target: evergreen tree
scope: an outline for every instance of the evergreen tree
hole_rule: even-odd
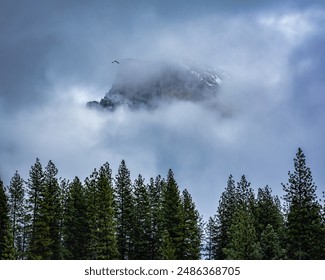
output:
[[[49,259],[51,255],[48,249],[51,242],[49,238],[49,229],[47,224],[44,218],[44,197],[46,194],[44,179],[44,174],[42,166],[38,158],[37,157],[35,164],[31,168],[29,173],[28,186],[28,197],[27,201],[28,221],[28,248],[27,255],[29,259]]]
[[[285,242],[285,230],[284,219],[283,215],[281,211],[281,205],[280,201],[278,197],[272,195],[272,191],[270,187],[266,186],[266,187],[258,189],[257,199],[256,204],[254,215],[255,219],[255,223],[256,233],[258,238],[261,242],[261,248],[263,252],[262,259],[283,259],[286,257],[285,250],[286,245]]]
[[[105,163],[99,170],[97,185],[98,206],[97,221],[97,233],[96,231],[97,239],[97,253],[97,259],[117,259],[119,255],[117,244],[116,227],[114,203],[114,196],[113,191],[111,170],[108,163]]]
[[[7,259],[13,259],[15,258],[14,251],[14,245],[12,236],[11,231],[10,223],[9,210],[7,195],[6,195],[3,183],[0,178],[0,260]]]
[[[87,248],[86,253],[87,251],[86,259],[97,259],[97,236],[96,231],[97,233],[98,217],[98,204],[99,206],[98,199],[97,190],[98,172],[95,168],[91,175],[85,179],[85,191],[87,210],[87,224],[85,224],[85,232],[87,232],[88,239],[87,244]]]
[[[144,180],[140,174],[134,183],[135,207],[135,217],[134,242],[135,253],[134,258],[137,259],[143,259],[147,260],[151,258],[151,241],[152,236],[151,217],[151,208],[148,187],[145,185]]]
[[[216,217],[210,217],[205,227],[204,238],[204,255],[205,259],[209,260],[213,260],[215,256],[216,249],[217,231]]]
[[[258,238],[259,238],[268,225],[271,225],[273,230],[279,235],[279,238],[283,238],[284,228],[284,220],[281,212],[281,208],[280,201],[277,197],[273,197],[271,187],[267,186],[258,190],[255,213],[256,227],[256,231]]]
[[[62,258],[62,252],[61,250],[62,246],[60,237],[61,231],[60,225],[62,217],[61,192],[57,177],[58,170],[52,161],[49,161],[45,169],[44,176],[45,191],[42,202],[42,216],[44,220],[48,229],[48,236],[43,236],[49,240],[49,245],[47,249],[49,250],[49,254],[48,258],[51,259],[57,260]]]
[[[161,242],[158,253],[158,259],[161,260],[173,260],[177,259],[176,254],[176,249],[174,246],[168,231],[167,229],[164,229],[161,234]]]
[[[226,257],[224,252],[224,248],[228,246],[230,240],[228,232],[232,223],[234,214],[238,203],[238,196],[236,190],[235,182],[231,174],[228,179],[227,184],[225,191],[221,195],[216,215],[216,230],[211,237],[211,247],[213,250],[211,254],[212,259],[225,259]]]
[[[162,218],[162,190],[165,183],[164,179],[163,179],[158,175],[155,180],[151,177],[148,188],[150,207],[151,232],[150,244],[149,246],[150,248],[149,259],[160,259],[159,254],[162,238],[163,227]]]
[[[62,212],[61,203],[61,196],[60,189],[57,178],[56,178],[58,171],[53,162],[49,161],[44,172],[41,163],[37,157],[35,164],[31,167],[30,174],[28,181],[28,198],[27,203],[29,226],[28,239],[28,259],[62,259],[61,249],[60,228],[60,224]]]
[[[12,237],[14,241],[15,251],[15,259],[23,259],[25,254],[25,211],[25,200],[24,195],[25,191],[24,186],[24,180],[20,176],[17,171],[16,171],[10,182],[9,189],[9,198],[10,216],[12,232]]]
[[[227,259],[238,260],[251,260],[260,259],[262,256],[260,245],[258,242],[254,225],[254,218],[251,210],[246,208],[244,205],[239,205],[235,213],[233,218],[234,220],[230,227],[228,235],[230,239],[228,245],[224,248],[224,252]]]
[[[324,246],[324,238],[322,228],[320,206],[317,200],[316,190],[316,186],[313,180],[310,169],[306,165],[305,155],[300,147],[294,160],[294,173],[288,172],[289,179],[287,184],[282,186],[285,192],[284,200],[289,204],[289,211],[287,214],[287,254],[289,259],[322,259],[324,256],[322,250]]]
[[[183,218],[182,225],[183,234],[182,232],[183,239],[182,250],[182,259],[186,259],[191,260],[200,259],[201,243],[202,235],[200,221],[200,217],[195,205],[189,192],[185,189],[182,193],[182,218]]]
[[[132,186],[130,176],[130,172],[126,166],[125,160],[122,160],[118,170],[118,174],[116,176],[116,184],[115,188],[116,198],[116,210],[117,228],[117,232],[118,248],[122,259],[133,259],[134,255],[134,239],[135,217],[134,196],[133,198]]]
[[[175,250],[175,259],[183,259],[184,256],[182,250],[183,249],[182,244],[183,240],[182,217],[183,212],[182,209],[182,205],[179,188],[174,178],[174,175],[171,169],[168,172],[166,184],[164,186],[162,192],[162,218],[163,230],[167,230],[171,244]]]
[[[261,234],[260,240],[261,254],[262,254],[261,258],[265,260],[275,260],[284,259],[285,257],[285,251],[282,247],[280,239],[278,233],[274,230],[272,225],[270,224],[269,223]]]
[[[246,209],[250,209],[253,212],[255,212],[255,201],[254,192],[252,188],[250,187],[251,183],[247,181],[245,175],[242,175],[241,179],[237,184],[235,191],[236,193],[236,207],[241,206],[242,206]]]
[[[69,185],[65,205],[63,227],[63,235],[64,259],[68,259],[77,260],[87,259],[88,255],[87,249],[88,243],[88,237],[89,230],[88,225],[87,206],[84,187],[78,177],[75,177],[73,181]]]

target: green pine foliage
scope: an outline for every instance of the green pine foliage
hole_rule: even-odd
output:
[[[182,228],[183,232],[182,234],[183,238],[182,251],[182,255],[181,259],[186,260],[191,260],[200,259],[201,243],[202,235],[201,226],[200,222],[201,222],[199,213],[196,208],[195,204],[192,199],[192,197],[189,192],[185,189],[182,193],[181,199],[182,201],[182,212],[183,210],[182,217],[183,221],[182,222]]]
[[[116,209],[117,231],[117,236],[118,248],[120,255],[121,259],[133,259],[135,255],[134,243],[135,227],[135,205],[132,185],[129,171],[124,160],[123,159],[118,169],[118,173],[116,176],[115,194],[116,198]]]
[[[163,179],[158,175],[155,180],[152,177],[148,186],[148,190],[150,207],[150,216],[151,232],[151,236],[149,242],[149,255],[148,259],[160,259],[160,255],[161,244],[163,239],[162,234],[163,236],[162,209],[162,190],[165,183],[164,179]]]
[[[144,182],[143,178],[140,174],[134,183],[134,195],[135,217],[134,240],[134,259],[142,259],[146,260],[151,258],[151,249],[153,230],[152,228],[151,211],[149,188]]]
[[[9,259],[13,259],[15,255],[14,254],[14,244],[12,235],[12,231],[10,225],[9,209],[8,200],[3,183],[0,178],[0,260]]]
[[[176,249],[171,238],[168,230],[166,229],[165,228],[162,232],[161,237],[161,241],[158,253],[158,259],[163,260],[172,260],[177,259],[176,254]]]
[[[108,163],[105,163],[99,170],[96,192],[98,205],[97,220],[96,218],[97,224],[96,241],[97,245],[96,252],[96,259],[118,259],[119,253],[117,243],[116,229],[114,197],[114,193],[112,182],[112,172],[110,168]]]
[[[317,199],[316,190],[317,188],[313,180],[309,166],[307,168],[305,156],[301,148],[299,148],[294,161],[294,172],[288,172],[289,179],[287,184],[283,184],[283,188],[285,192],[284,199],[288,203],[289,207],[287,215],[286,228],[287,255],[289,259],[320,259],[324,258],[323,252],[324,240],[322,220],[321,211],[321,207]]]
[[[283,236],[284,226],[284,219],[283,215],[281,211],[281,204],[279,199],[277,196],[273,196],[271,188],[267,186],[258,189],[256,205],[255,210],[256,226],[256,230],[259,237],[269,224],[280,236]]]
[[[208,260],[212,260],[216,258],[215,251],[216,253],[217,247],[216,249],[217,244],[216,239],[217,241],[217,224],[216,217],[209,217],[208,221],[205,226],[204,231],[204,242],[203,246],[204,254],[204,258]]]
[[[87,239],[85,243],[85,259],[117,259],[119,255],[116,230],[117,224],[116,219],[114,193],[111,170],[108,163],[105,163],[97,172],[96,168],[91,175],[85,181],[85,206],[82,202],[82,209],[85,209],[85,214],[82,218],[85,228],[85,235],[82,237]]]
[[[60,237],[61,235],[61,218],[63,214],[63,211],[61,203],[61,191],[59,183],[57,178],[58,170],[53,162],[50,160],[45,168],[44,175],[44,191],[45,191],[42,202],[42,208],[43,219],[47,221],[45,226],[48,230],[48,236],[43,236],[50,241],[47,249],[49,250],[49,259],[53,259],[55,260],[62,259],[62,252],[61,250],[62,246]]]
[[[8,189],[9,195],[10,217],[12,233],[12,237],[14,241],[15,253],[15,259],[24,259],[25,253],[25,215],[26,217],[25,208],[25,188],[24,181],[19,174],[18,171],[16,171],[10,182],[9,188]]]
[[[258,241],[254,224],[254,218],[251,210],[244,207],[244,205],[240,205],[235,212],[233,219],[234,219],[231,225],[228,233],[230,238],[228,245],[223,249],[226,257],[226,259],[237,260],[250,260],[261,259],[262,255],[260,245]]]
[[[267,224],[266,228],[265,228],[261,234],[260,241],[261,254],[261,258],[265,260],[277,260],[284,259],[286,251],[285,250],[282,246],[280,238],[280,236],[276,230],[275,231],[273,227],[271,224]]]
[[[325,196],[321,204],[317,197],[317,189],[305,160],[302,150],[298,149],[294,163],[294,171],[288,173],[289,177],[288,183],[283,185],[284,195],[282,201],[272,194],[272,190],[269,186],[258,188],[256,194],[244,175],[236,183],[230,174],[225,189],[222,193],[217,208],[216,214],[204,223],[188,190],[181,190],[175,179],[173,171],[169,169],[166,180],[160,176],[150,179],[148,185],[140,174],[132,184],[130,173],[123,159],[114,180],[108,162],[93,172],[83,182],[76,176],[71,183],[66,179],[58,178],[58,170],[51,160],[44,169],[38,158],[30,170],[27,182],[16,172],[10,181],[7,189],[0,180],[0,259],[35,259],[106,260],[119,259],[126,260],[137,259],[150,260],[161,259],[165,260],[216,259],[234,259],[238,260],[255,259],[273,260],[286,259],[325,259]],[[284,202],[285,208],[280,205]]]
[[[87,247],[88,243],[88,228],[89,230],[87,215],[87,206],[85,192],[85,188],[79,178],[75,177],[74,179],[68,186],[65,204],[64,207],[63,230],[63,255],[64,259],[80,260],[87,259],[88,255]]]
[[[174,257],[175,255],[175,259],[182,259],[183,255],[183,248],[184,232],[182,227],[183,216],[182,218],[183,210],[179,188],[174,178],[173,170],[169,169],[166,182],[164,185],[162,191],[162,220],[163,230],[167,230],[168,234],[166,236],[175,250]]]
[[[228,233],[232,224],[233,219],[237,206],[238,201],[238,197],[236,189],[235,182],[231,174],[228,179],[226,189],[222,194],[219,203],[216,215],[214,224],[212,230],[212,235],[210,238],[211,245],[210,246],[212,251],[209,254],[212,259],[225,259],[226,257],[224,250],[228,245],[230,241],[230,237]]]
[[[44,199],[46,195],[46,191],[45,187],[43,167],[38,158],[37,157],[35,164],[31,168],[29,175],[28,183],[27,216],[28,225],[27,227],[28,231],[27,234],[28,242],[27,259],[48,259],[52,256],[49,251],[49,245],[51,244],[51,240],[49,240],[49,229],[47,225],[46,209],[45,208]]]

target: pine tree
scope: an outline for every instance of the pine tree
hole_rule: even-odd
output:
[[[183,232],[182,234],[183,238],[182,245],[182,259],[186,260],[191,260],[200,259],[201,243],[202,236],[200,220],[200,216],[189,192],[185,189],[182,193],[182,198],[181,196],[182,204],[182,228]]]
[[[261,254],[261,258],[265,260],[275,260],[284,259],[285,257],[285,251],[282,247],[281,241],[279,237],[279,234],[274,230],[272,225],[268,224],[261,234],[260,240]]]
[[[213,235],[211,239],[212,244],[211,247],[213,250],[211,254],[212,259],[225,259],[226,257],[224,250],[228,245],[230,241],[229,235],[228,233],[230,229],[233,219],[234,214],[238,204],[238,196],[236,190],[235,182],[231,174],[228,179],[227,184],[225,191],[221,195],[216,215],[216,231]]]
[[[87,215],[85,226],[85,231],[88,239],[87,243],[86,256],[87,259],[117,259],[119,255],[117,240],[117,232],[116,207],[114,199],[114,191],[112,181],[111,170],[108,163],[106,163],[97,171],[95,168],[90,177],[91,178],[86,178],[85,183],[86,203]]]
[[[64,210],[63,233],[63,246],[64,248],[63,253],[64,259],[80,260],[87,259],[88,254],[87,250],[88,240],[88,233],[87,206],[84,187],[78,177],[75,177],[73,181],[69,184]]]
[[[97,185],[98,206],[97,221],[97,233],[96,231],[97,239],[97,259],[117,259],[119,255],[117,244],[116,229],[115,213],[114,204],[114,196],[113,191],[111,170],[108,163],[105,163],[99,170]]]
[[[52,161],[49,161],[45,169],[44,176],[45,191],[44,196],[42,201],[43,205],[42,209],[43,219],[46,220],[49,236],[44,238],[49,239],[49,244],[48,248],[49,252],[49,259],[57,260],[62,258],[62,252],[61,250],[62,246],[60,236],[61,230],[60,225],[62,214],[63,216],[61,201],[61,192],[57,177],[58,170]]]
[[[268,186],[258,189],[256,205],[254,214],[255,220],[255,225],[257,237],[260,241],[263,259],[285,259],[285,249],[284,234],[285,236],[284,219],[281,210],[281,206],[279,198],[277,196],[273,197],[271,188]]]
[[[37,157],[35,164],[31,168],[29,173],[28,186],[27,210],[28,212],[28,232],[27,230],[28,238],[28,248],[27,255],[28,259],[49,259],[51,255],[48,249],[51,242],[49,238],[49,229],[47,224],[44,218],[44,198],[46,191],[44,180],[44,174],[42,166],[39,159]]]
[[[236,194],[236,203],[237,203],[236,207],[238,207],[238,205],[242,206],[246,209],[250,209],[253,213],[255,210],[255,201],[254,192],[250,185],[251,185],[251,183],[247,181],[245,175],[242,175],[241,180],[238,182],[235,190]]]
[[[9,196],[10,216],[12,232],[12,237],[14,241],[15,251],[15,259],[23,259],[25,254],[25,233],[24,235],[25,229],[25,199],[24,195],[25,193],[24,184],[24,180],[20,176],[17,171],[16,171],[10,182],[9,189]]]
[[[70,184],[69,180],[68,180],[64,178],[59,178],[60,197],[61,213],[59,223],[59,237],[61,244],[61,254],[63,259],[66,259],[66,253],[64,241],[64,237],[65,231],[64,233],[65,227],[66,212],[67,206],[68,196],[69,184]]]
[[[169,231],[166,229],[164,229],[161,234],[161,241],[158,253],[158,259],[161,260],[173,260],[177,259],[176,254],[176,249],[173,243],[169,234]]]
[[[135,213],[134,200],[132,186],[130,176],[130,172],[126,166],[125,160],[122,160],[118,170],[118,174],[116,176],[116,184],[115,188],[116,198],[116,208],[117,230],[118,250],[119,248],[120,257],[123,259],[134,259],[134,239],[135,217]]]
[[[97,191],[98,172],[95,168],[91,175],[85,179],[85,195],[87,208],[86,209],[87,216],[85,226],[84,224],[85,229],[84,230],[87,236],[87,246],[85,258],[88,259],[97,259],[97,252],[98,242],[97,237],[98,237],[97,233],[98,225],[98,211],[99,213],[98,207],[99,207]]]
[[[306,166],[306,161],[305,156],[301,148],[299,148],[294,161],[294,173],[288,172],[289,179],[287,184],[282,186],[285,192],[284,200],[289,204],[289,211],[287,214],[287,253],[289,259],[323,259],[323,254],[322,249],[324,246],[324,242],[322,230],[320,206],[317,200],[316,190],[317,188],[313,180],[310,168]]]
[[[209,217],[209,219],[205,226],[204,237],[204,255],[205,259],[209,260],[213,260],[215,258],[217,234],[217,228],[216,217]]]
[[[256,227],[256,231],[258,238],[259,238],[268,225],[271,225],[273,230],[279,235],[279,238],[283,238],[284,230],[284,220],[281,212],[281,208],[280,201],[278,197],[273,197],[271,188],[268,185],[263,188],[259,188],[258,191],[255,212]]]
[[[258,242],[254,225],[254,218],[251,210],[246,208],[244,205],[239,205],[233,217],[234,221],[232,223],[229,230],[229,237],[230,239],[228,245],[224,248],[224,252],[227,259],[238,260],[251,260],[260,259],[262,256],[260,245]]]
[[[28,183],[28,196],[27,205],[29,226],[28,235],[28,249],[27,254],[29,259],[62,259],[60,232],[60,223],[62,215],[61,198],[61,194],[57,176],[58,171],[53,162],[49,161],[44,172],[38,157],[35,163],[31,168]]]
[[[182,223],[182,205],[179,188],[174,178],[174,175],[171,169],[168,172],[166,183],[163,188],[162,193],[162,218],[163,230],[167,230],[170,240],[171,244],[175,249],[175,259],[183,259],[182,243],[184,238],[183,234]]]
[[[5,190],[3,183],[0,178],[0,260],[7,259],[13,259],[15,258],[14,251],[14,244],[11,232],[10,222],[9,211],[8,199]]]
[[[147,186],[145,185],[144,180],[140,174],[134,183],[135,207],[135,215],[134,244],[135,252],[134,259],[150,259],[152,231],[151,222],[151,207],[150,203],[149,190]]]
[[[162,190],[166,182],[158,175],[155,180],[151,177],[148,188],[150,208],[151,231],[149,259],[160,259],[159,254],[160,249],[161,245],[163,228],[162,217]]]

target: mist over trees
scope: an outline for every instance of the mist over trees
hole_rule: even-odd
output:
[[[86,259],[149,259],[263,259],[267,260],[288,259],[325,259],[325,204],[317,196],[317,188],[314,182],[303,151],[299,148],[294,161],[293,171],[288,171],[288,182],[283,184],[283,195],[282,199],[272,194],[272,190],[268,185],[258,188],[256,193],[244,174],[237,183],[231,174],[220,197],[212,208],[217,209],[215,215],[204,221],[198,211],[189,191],[178,186],[173,171],[169,169],[166,179],[159,176],[150,178],[148,182],[139,174],[133,183],[126,163],[123,159],[114,178],[108,162],[96,169],[82,182],[77,176],[71,181],[58,177],[58,170],[51,160],[44,168],[38,158],[31,167],[29,177],[26,181],[16,171],[6,188],[0,179],[0,259],[74,259],[79,260]]]

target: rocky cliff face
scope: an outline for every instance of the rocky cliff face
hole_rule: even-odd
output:
[[[132,59],[124,59],[118,65],[119,68],[114,82],[110,90],[100,102],[94,101],[88,102],[87,106],[92,107],[113,110],[118,106],[125,105],[133,109],[142,108],[155,108],[162,102],[170,102],[174,100],[180,100],[196,102],[203,101],[216,96],[223,79],[223,75],[215,69],[197,64],[190,61],[180,62],[151,62]]]

